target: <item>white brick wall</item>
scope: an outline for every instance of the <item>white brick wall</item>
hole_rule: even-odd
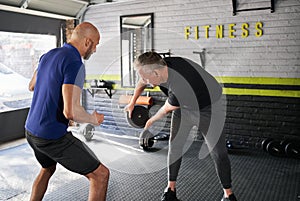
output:
[[[225,0],[152,0],[152,1],[140,0],[127,2],[109,3],[92,6],[88,9],[84,17],[84,21],[89,21],[95,24],[101,30],[101,42],[96,53],[86,64],[88,74],[120,74],[120,16],[141,13],[154,13],[154,49],[158,51],[166,51],[170,49],[173,54],[190,58],[198,62],[200,61],[199,56],[192,53],[194,51],[198,51],[202,48],[207,49],[206,58],[206,69],[217,76],[273,77],[285,77],[300,78],[300,0],[279,0],[275,1],[275,12],[271,14],[269,10],[241,12],[233,17],[231,1]],[[239,0],[240,4],[238,8],[241,9],[260,6],[269,6],[270,1],[262,0],[253,1]],[[184,28],[191,25],[192,31],[195,26],[199,26],[200,31],[198,40],[193,39],[193,34],[188,41],[184,36]],[[254,35],[255,30],[254,27],[256,22],[263,22],[263,36],[258,38]],[[215,36],[215,25],[224,25],[224,38],[218,40]],[[240,34],[242,32],[240,28],[242,23],[247,23],[250,25],[249,30],[249,36],[246,38],[241,38]],[[235,23],[235,31],[236,38],[232,39],[228,38],[228,24]],[[204,39],[203,25],[211,25],[210,38]]]

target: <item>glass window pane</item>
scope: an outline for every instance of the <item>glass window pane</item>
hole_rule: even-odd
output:
[[[56,47],[56,36],[52,35],[30,34],[24,33],[0,32],[0,113],[7,111],[30,107],[31,100],[32,94],[28,89],[28,85],[34,70],[37,66],[40,56],[52,48]]]

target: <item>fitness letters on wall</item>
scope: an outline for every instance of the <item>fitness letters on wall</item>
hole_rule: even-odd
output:
[[[256,22],[254,26],[252,24],[252,26],[248,23],[242,23],[240,27],[239,27],[234,23],[228,24],[227,26],[223,25],[216,25],[214,30],[211,25],[197,26],[192,27],[187,25],[184,29],[184,33],[185,39],[189,40],[191,36],[192,37],[196,40],[203,38],[207,39],[211,37],[211,35],[215,34],[215,38],[220,39],[226,37],[230,38],[232,39],[237,37],[237,30],[239,29],[241,30],[240,37],[245,38],[249,37],[249,33],[252,33],[250,29],[254,30],[253,34],[257,37],[261,37],[263,34],[263,23],[261,22]]]

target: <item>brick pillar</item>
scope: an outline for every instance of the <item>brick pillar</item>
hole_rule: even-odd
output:
[[[74,19],[70,19],[72,20],[66,20],[66,31],[65,29],[66,33],[66,40],[68,43],[71,37],[72,31],[73,31],[75,27],[75,23]]]

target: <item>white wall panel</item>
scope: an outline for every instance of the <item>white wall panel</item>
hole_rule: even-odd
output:
[[[300,1],[296,0],[279,0],[275,1],[275,12],[271,13],[267,10],[240,12],[235,16],[232,15],[232,8],[231,1],[225,0],[167,0],[163,1],[157,0],[150,1],[138,0],[135,1],[114,3],[91,6],[87,11],[83,20],[93,22],[101,31],[101,42],[96,53],[87,64],[87,74],[120,74],[120,16],[123,15],[154,12],[154,49],[161,52],[170,50],[173,55],[185,56],[199,62],[199,55],[193,54],[193,51],[199,51],[204,47],[206,50],[207,64],[206,69],[211,72],[219,76],[272,77],[286,77],[299,78],[300,50]],[[252,6],[269,6],[269,1],[248,1],[240,0],[240,9],[248,8]],[[199,34],[200,38],[197,40],[193,39],[194,35],[190,35],[190,39],[186,40],[184,36],[184,30],[185,26],[191,26],[192,33],[195,26],[199,26]],[[260,38],[254,36],[256,22],[263,22],[263,34]],[[249,35],[246,39],[240,36],[242,32],[241,27],[242,23],[247,23],[250,25],[249,30]],[[218,39],[215,35],[216,25],[224,25],[224,38]],[[232,39],[228,37],[228,25],[235,22],[236,38]],[[210,25],[210,36],[208,39],[204,38],[204,30],[201,26]]]

